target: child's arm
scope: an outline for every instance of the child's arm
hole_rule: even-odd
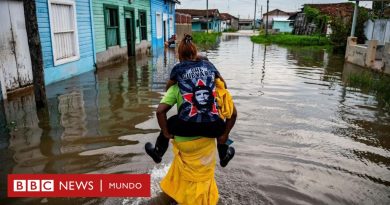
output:
[[[166,90],[167,92],[169,88],[173,85],[177,83],[177,81],[172,80],[168,80],[167,84],[166,85]]]

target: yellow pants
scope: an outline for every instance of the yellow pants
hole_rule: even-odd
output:
[[[172,139],[174,158],[170,168],[167,174],[160,183],[160,185],[163,191],[181,205],[213,205],[217,204],[219,195],[216,181],[214,176],[216,159],[216,140],[213,138],[201,138],[196,140],[181,142],[176,142]]]

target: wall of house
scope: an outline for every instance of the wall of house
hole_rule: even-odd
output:
[[[221,27],[220,25],[221,31],[223,31],[229,28],[230,26],[227,25],[227,21],[223,20],[224,21],[220,21]]]
[[[134,9],[134,13],[135,21],[139,19],[139,10],[146,11],[147,25],[147,40],[141,40],[140,33],[140,28],[136,25],[136,40],[135,38],[136,46],[136,54],[144,54],[148,52],[151,45],[151,33],[150,4],[150,0],[137,0],[130,4],[128,0],[92,0],[93,6],[93,12],[96,50],[97,67],[105,66],[122,60],[127,58],[127,45],[125,24],[124,13],[124,9]],[[106,35],[104,17],[104,4],[109,5],[118,6],[119,20],[119,34],[120,38],[119,41],[119,45],[107,48],[106,43]]]
[[[211,23],[211,27],[214,32],[219,32],[221,31],[220,26],[220,22],[222,22],[218,19],[213,19],[213,21]]]
[[[274,21],[272,27],[274,29],[278,29],[280,33],[281,32],[292,32],[293,28],[291,27],[290,26],[290,22],[288,21]]]
[[[268,18],[269,23],[268,24],[268,25],[270,29],[273,24],[273,19],[276,18],[280,18],[278,19],[283,18],[288,19],[289,17],[289,15],[269,15]],[[266,25],[267,17],[267,15],[264,15],[263,18],[264,25]]]
[[[37,16],[39,32],[42,48],[44,65],[45,85],[49,84],[69,78],[76,75],[90,71],[94,69],[94,59],[92,33],[92,28],[89,0],[76,0],[76,11],[79,46],[80,59],[75,61],[55,66],[54,65],[53,52],[51,40],[50,21],[49,22],[48,0],[36,0]]]
[[[193,22],[192,25],[192,31],[196,31],[194,32],[198,31],[202,31],[201,27],[201,23],[199,22]]]
[[[231,21],[231,28],[235,29],[236,30],[240,29],[239,28],[238,19],[236,19],[232,18]]]
[[[163,30],[163,24],[164,18],[163,20],[164,13],[168,15],[167,22],[168,27],[167,28],[168,32],[168,36],[166,37],[167,41],[175,32],[175,16],[174,3],[170,1],[166,1],[167,3],[168,4],[164,4],[165,0],[151,0],[151,27],[152,41],[152,45],[153,49],[157,49],[162,48],[164,47],[164,32],[162,32],[163,34],[160,38],[157,38],[157,25],[156,27],[157,19],[156,14],[157,12],[161,14],[162,18],[161,17],[162,23],[161,21],[162,28]],[[171,32],[170,27],[170,23],[169,19],[172,18],[173,30],[173,32]],[[170,9],[171,5],[173,5],[173,9],[171,11]]]

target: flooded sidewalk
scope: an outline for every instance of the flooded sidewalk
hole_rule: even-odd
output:
[[[390,114],[373,95],[345,86],[344,80],[348,73],[359,69],[344,63],[343,57],[321,49],[286,48],[275,45],[252,44],[249,37],[223,35],[219,44],[213,49],[203,53],[214,63],[226,81],[238,110],[238,121],[231,134],[237,154],[227,168],[216,167],[216,176],[220,197],[220,204],[388,204],[390,200],[390,142]],[[49,107],[36,111],[33,92],[11,98],[0,107],[0,183],[5,185],[7,174],[14,173],[152,173],[152,193],[155,201],[160,191],[158,184],[167,171],[173,154],[168,151],[161,164],[156,165],[144,153],[143,147],[146,141],[154,141],[159,130],[155,116],[155,110],[163,94],[170,70],[177,61],[173,49],[156,53],[153,57],[135,59],[94,72],[87,73],[46,87]],[[1,200],[8,204],[104,204],[148,204],[150,199],[90,198],[5,199],[6,187],[1,185]],[[162,198],[158,203],[166,203]]]

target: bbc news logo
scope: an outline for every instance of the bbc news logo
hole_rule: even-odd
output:
[[[38,192],[42,191],[43,192],[54,192],[54,180],[14,180],[14,182],[13,191],[18,192],[27,192],[25,191],[32,192]]]
[[[150,174],[10,174],[8,177],[8,197],[150,197]]]

